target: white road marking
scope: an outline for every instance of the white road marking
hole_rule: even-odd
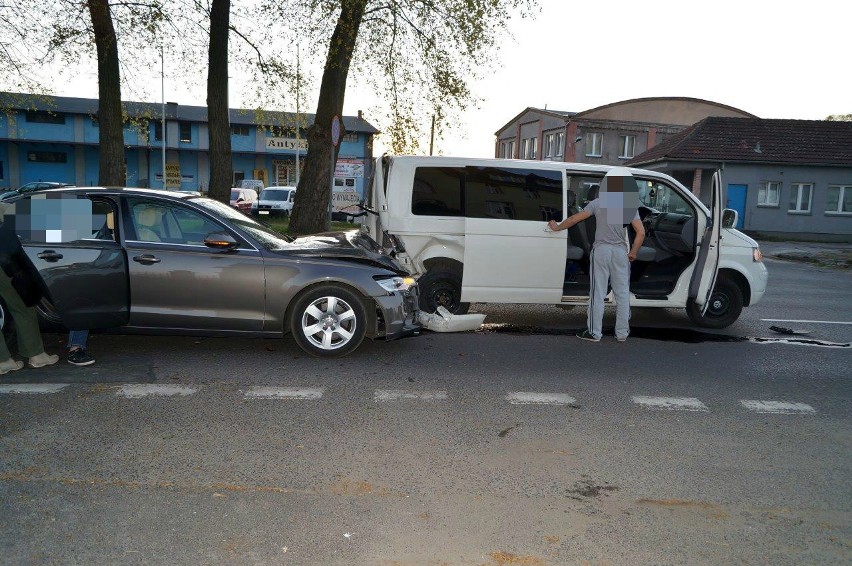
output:
[[[776,401],[754,400],[740,400],[742,406],[751,411],[767,414],[815,414],[816,410],[812,406],[802,403],[795,403]]]
[[[32,384],[8,384],[0,385],[0,393],[27,394],[49,394],[58,392],[70,385],[68,384],[34,383]]]
[[[322,398],[325,388],[290,387],[260,386],[252,386],[246,390],[242,391],[246,399],[279,399],[302,400],[316,400]]]
[[[576,399],[566,394],[560,393],[519,392],[511,392],[507,394],[506,399],[510,404],[517,405],[527,405],[531,404],[542,405],[577,405]]]
[[[448,396],[446,391],[417,391],[395,390],[376,390],[374,394],[374,402],[384,401],[411,400],[446,400]]]
[[[676,398],[670,397],[632,396],[633,402],[654,410],[669,410],[692,411],[708,412],[709,408],[696,398],[682,397]]]
[[[852,322],[844,321],[831,321],[809,320],[778,319],[761,319],[762,321],[771,322],[788,322],[799,323],[822,324],[831,324],[852,325]]]
[[[193,387],[174,385],[146,384],[128,384],[120,387],[117,393],[117,395],[132,399],[150,396],[155,397],[167,397],[178,396],[185,397],[195,393],[199,390]]]

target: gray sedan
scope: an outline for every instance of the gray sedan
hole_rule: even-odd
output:
[[[398,262],[385,254],[373,240],[357,231],[320,234],[295,240],[278,233],[222,203],[206,198],[142,189],[74,188],[31,194],[15,199],[18,229],[26,253],[41,275],[50,296],[38,308],[43,318],[76,330],[114,328],[124,333],[273,336],[291,333],[300,348],[315,356],[341,356],[356,349],[364,337],[392,339],[417,333],[417,287]],[[28,211],[38,198],[91,201],[93,223],[91,233],[80,239],[57,242],[50,230],[21,230],[20,211]]]

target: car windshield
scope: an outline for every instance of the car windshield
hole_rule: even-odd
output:
[[[267,189],[261,192],[259,199],[266,201],[287,201],[289,194],[289,190]]]
[[[243,230],[249,234],[268,250],[284,249],[294,239],[270,228],[254,220],[225,204],[205,197],[191,198],[191,202],[201,206],[216,216],[227,221]]]

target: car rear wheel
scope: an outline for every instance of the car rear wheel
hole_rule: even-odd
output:
[[[743,306],[743,295],[739,286],[732,280],[721,276],[717,281],[714,289],[709,299],[710,303],[705,314],[701,315],[702,307],[697,305],[694,301],[690,301],[687,306],[687,314],[692,322],[701,327],[716,329],[723,329],[734,323],[740,316]]]
[[[470,304],[461,302],[462,275],[459,269],[443,264],[431,268],[418,279],[420,302],[421,310],[428,313],[435,313],[440,305],[453,314],[467,314]]]
[[[337,357],[345,355],[357,348],[365,336],[367,318],[362,299],[355,293],[340,285],[327,284],[310,289],[296,298],[290,315],[290,329],[298,346],[309,354],[320,357]]]

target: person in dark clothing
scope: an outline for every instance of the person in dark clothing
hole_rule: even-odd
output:
[[[45,353],[34,305],[42,298],[42,288],[40,280],[34,268],[24,252],[15,230],[13,214],[4,214],[0,219],[0,275],[0,295],[16,326],[19,355],[28,359],[28,365],[34,369],[54,364],[59,360],[58,356]],[[12,358],[5,340],[0,340],[0,374],[21,369],[25,363]]]

